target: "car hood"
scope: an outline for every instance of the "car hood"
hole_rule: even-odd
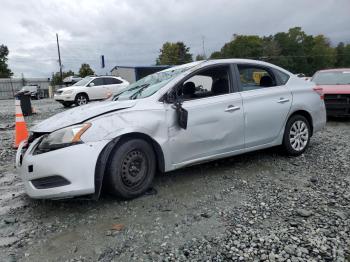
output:
[[[117,111],[135,106],[137,102],[134,100],[128,100],[124,101],[114,101],[98,102],[89,104],[82,106],[77,107],[57,114],[45,120],[31,128],[32,132],[44,133],[48,133],[65,127],[84,122],[88,120],[99,116],[105,114],[112,112]]]
[[[350,94],[350,85],[318,85],[318,87],[321,87],[323,91],[324,94]]]

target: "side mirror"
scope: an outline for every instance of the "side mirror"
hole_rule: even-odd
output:
[[[90,87],[93,87],[95,84],[91,82],[91,84],[90,82],[88,86]]]
[[[182,107],[182,103],[179,101],[178,101],[174,103],[174,106],[177,114],[177,118],[178,124],[181,128],[186,129],[187,129],[188,115],[188,111],[186,110]]]

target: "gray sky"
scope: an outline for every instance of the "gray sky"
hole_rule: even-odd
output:
[[[205,36],[205,50],[207,54],[220,49],[224,43],[229,41],[233,34],[247,34],[268,35],[287,30],[291,27],[300,26],[309,34],[325,34],[335,46],[339,41],[350,42],[350,0],[186,0],[86,0],[82,1],[74,0],[53,1],[49,0],[0,0],[0,43],[8,46],[10,50],[9,62],[11,70],[18,76],[22,73],[28,77],[50,77],[52,73],[58,71],[56,40],[55,33],[59,33],[62,61],[65,70],[72,70],[77,72],[82,62],[88,62],[98,74],[107,73],[114,65],[149,65],[154,64],[164,41],[184,41],[194,55],[202,52],[202,36]],[[106,69],[100,69],[100,54],[105,54]]]

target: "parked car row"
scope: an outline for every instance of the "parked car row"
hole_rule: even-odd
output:
[[[109,97],[117,94],[123,91],[130,83],[120,77],[108,76],[88,76],[79,81],[73,85],[68,87],[61,88],[55,91],[54,98],[57,102],[59,102],[65,107],[69,107],[73,104],[79,106],[87,104],[90,101],[103,100]]]
[[[330,69],[320,70],[315,73],[312,77],[306,77],[303,73],[296,74],[299,78],[316,84],[319,91],[323,94],[326,107],[327,115],[331,117],[350,117],[350,68],[339,68],[337,69]]]
[[[319,87],[323,94],[327,112],[327,116],[346,117],[350,117],[350,69],[329,69],[327,70],[322,70],[315,73],[311,80],[313,82]]]
[[[38,99],[36,100],[43,98],[43,95],[40,89],[40,86],[35,84],[31,85],[26,85],[21,88],[15,95],[15,97],[17,97],[23,95],[27,95],[31,97],[33,99]]]
[[[261,61],[238,59],[199,61],[167,69],[148,76],[130,85],[121,79],[109,77],[93,77],[85,78],[72,87],[60,89],[55,98],[58,102],[83,105],[58,114],[34,126],[29,140],[21,143],[16,156],[16,166],[22,176],[27,194],[34,198],[62,198],[86,195],[98,198],[102,187],[123,198],[134,198],[144,193],[150,186],[157,171],[166,172],[187,166],[270,147],[279,146],[289,155],[298,156],[305,152],[313,135],[326,125],[326,111],[321,90],[314,83],[304,81],[293,74],[277,66]],[[85,105],[90,100],[101,99],[107,97],[107,91],[115,94],[113,100]]]

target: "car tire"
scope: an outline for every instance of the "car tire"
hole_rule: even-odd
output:
[[[311,130],[309,121],[305,117],[301,115],[292,115],[287,122],[285,129],[282,146],[286,154],[292,156],[298,156],[304,153],[309,144],[311,135]]]
[[[62,102],[62,105],[66,108],[67,108],[71,107],[72,103],[68,102]]]
[[[78,106],[84,105],[88,103],[89,101],[89,99],[87,95],[83,93],[79,93],[81,94],[77,94],[75,98],[75,104]]]
[[[144,140],[140,139],[130,139],[118,145],[118,146],[113,152],[110,158],[109,166],[107,172],[106,186],[109,192],[116,196],[126,199],[131,199],[142,195],[150,186],[153,180],[156,170],[156,162],[154,150],[150,144]]]

